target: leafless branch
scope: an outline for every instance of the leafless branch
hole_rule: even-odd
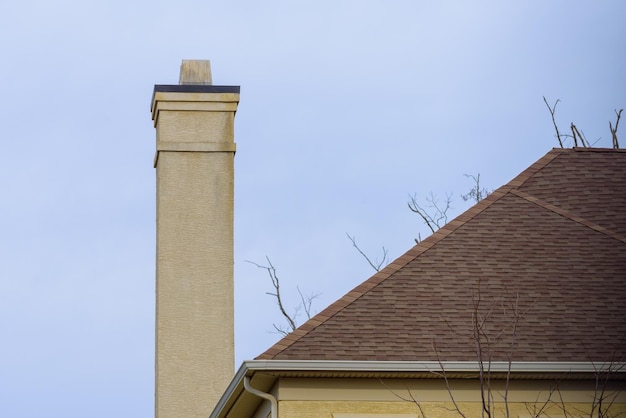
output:
[[[566,407],[566,405],[562,394],[560,390],[557,392],[559,396],[559,404],[561,408],[562,411],[567,418],[568,415],[568,410]]]
[[[554,127],[556,132],[556,136],[558,140],[560,147],[563,148],[563,143],[561,139],[561,135],[558,129],[558,127],[555,118],[555,112],[557,104],[561,101],[558,99],[556,100],[553,106],[550,106],[544,95],[543,97],[544,103],[545,103],[549,110],[551,115]]]
[[[509,385],[511,377],[511,367],[513,359],[515,352],[517,332],[517,328],[519,324],[519,321],[523,315],[519,311],[519,304],[520,298],[519,293],[516,296],[515,301],[513,307],[513,320],[510,345],[507,362],[507,372],[506,376],[504,396],[503,397],[505,405],[506,415],[507,418],[510,416],[509,404],[508,403]],[[506,316],[506,310],[505,313]]]
[[[287,327],[275,324],[272,324],[277,333],[286,336],[297,328],[297,324],[296,320],[298,316],[300,309],[304,309],[308,320],[311,318],[311,309],[313,301],[321,294],[318,293],[306,296],[297,288],[300,298],[300,305],[295,310],[294,314],[290,315],[285,308],[280,289],[280,282],[276,270],[268,256],[266,257],[267,265],[262,265],[252,261],[247,260],[245,261],[259,268],[266,270],[271,280],[274,291],[272,292],[266,292],[266,294],[274,297],[281,313],[287,322]]]
[[[490,384],[491,356],[491,342],[488,335],[485,331],[485,325],[487,318],[491,315],[492,309],[490,308],[486,316],[480,315],[481,291],[480,280],[479,280],[477,289],[473,297],[473,308],[472,317],[473,335],[479,370],[479,377],[483,416],[491,417],[491,388]],[[487,374],[485,377],[485,355],[487,358]],[[484,339],[486,347],[482,344]]]
[[[523,305],[519,293],[509,294],[506,290],[494,299],[491,295],[487,296],[483,295],[480,279],[472,295],[471,332],[454,330],[455,334],[467,338],[473,343],[477,364],[483,417],[488,418],[496,416],[496,393],[492,385],[492,357],[500,347],[506,347],[506,359],[508,364],[504,381],[504,391],[501,395],[504,410],[504,414],[507,418],[511,416],[509,393],[512,376],[511,368],[517,345],[518,334],[522,319],[535,307],[535,302]],[[545,392],[538,394],[534,404],[526,404],[527,411],[535,418],[547,415],[549,409],[556,408],[559,414],[567,418],[586,415],[590,418],[609,418],[613,406],[621,392],[610,390],[609,380],[614,373],[625,367],[625,363],[617,358],[617,348],[609,365],[603,363],[595,369],[595,392],[589,409],[586,411],[566,402],[559,388],[559,380],[547,393],[547,397],[544,401]],[[457,412],[462,415],[449,384],[445,370],[435,343],[432,344],[442,372],[434,372],[434,374],[443,378],[450,397]],[[615,347],[622,347],[624,341],[619,341]],[[448,327],[452,329],[450,322],[444,318]],[[489,300],[488,306],[483,306],[485,300]],[[499,324],[495,330],[493,324]]]
[[[597,417],[608,417],[610,409],[619,394],[618,392],[607,393],[609,382],[614,373],[621,371],[624,367],[624,363],[616,362],[615,359],[616,352],[614,351],[612,358],[608,365],[603,365],[599,367],[594,366],[595,372],[595,390],[590,413],[590,418]]]
[[[472,175],[464,174],[465,177],[470,178],[474,181],[474,185],[467,194],[461,196],[465,202],[466,201],[470,200],[476,203],[488,196],[491,192],[487,189],[483,187],[482,189],[480,186],[480,172],[476,176]]]
[[[315,293],[307,296],[304,296],[299,287],[300,286],[296,286],[297,290],[300,297],[301,303],[301,305],[304,310],[307,317],[307,320],[311,318],[312,317],[311,310],[312,304],[314,300],[318,298],[321,294],[320,292]]]
[[[617,149],[619,148],[619,144],[617,136],[617,132],[619,123],[623,109],[620,109],[619,112],[615,109],[616,117],[615,129],[613,127],[610,121],[609,120],[609,125],[612,136],[612,138],[613,148]]]
[[[427,226],[428,226],[433,234],[439,227],[430,220],[432,219],[428,213],[418,204],[415,196],[410,196],[411,200],[408,204],[409,209],[420,216],[424,221]]]
[[[572,122],[570,127],[572,132],[572,136],[574,140],[574,145],[578,147],[578,139],[580,139],[581,145],[584,147],[588,147],[589,145],[588,141],[585,138],[579,131],[573,122]]]
[[[371,267],[377,272],[381,270],[386,264],[388,260],[388,255],[387,250],[383,245],[382,250],[382,258],[379,262],[378,260],[374,261],[367,256],[361,249],[358,245],[354,236],[350,236],[346,231],[346,235],[351,242],[356,250],[362,255]]]
[[[385,383],[383,379],[379,378],[380,383],[384,386],[395,396],[399,399],[408,402],[413,402],[417,407],[422,417],[422,418],[426,418],[426,415],[424,411],[420,402],[416,399],[412,393],[410,388],[405,384],[405,388],[409,397],[405,397],[399,394]]]
[[[457,403],[451,388],[449,382],[443,363],[439,355],[439,352],[436,346],[436,342],[433,342],[433,346],[441,372],[440,373],[432,372],[443,378],[445,383],[446,388],[454,407],[456,412],[463,418],[467,418],[466,416],[462,411]]]
[[[521,320],[533,307],[534,303],[527,306],[522,306],[519,294],[509,294],[505,291],[494,298],[489,296],[489,304],[485,306],[480,278],[472,294],[472,305],[471,324],[467,333],[453,328],[448,320],[443,319],[451,330],[462,338],[466,338],[473,343],[478,369],[478,378],[479,382],[483,417],[493,417],[495,413],[495,394],[492,384],[492,365],[494,349],[506,339],[507,347],[507,361],[508,365],[504,385],[504,391],[501,395],[503,399],[505,416],[510,418],[509,401],[509,386],[511,378],[511,368],[516,349],[518,329]],[[494,329],[492,324],[501,322],[500,318],[504,319],[500,328]]]
[[[448,212],[451,207],[451,195],[446,193],[446,198],[442,206],[437,198],[432,192],[426,199],[427,204],[426,205],[427,209],[419,204],[415,195],[410,196],[410,201],[408,202],[408,206],[411,211],[418,214],[433,233],[447,223],[448,219]]]
[[[266,257],[268,265],[262,265],[248,260],[246,261],[262,269],[266,270],[271,280],[274,292],[266,292],[266,294],[274,297],[281,313],[288,323],[289,327],[288,331],[274,324],[273,325],[277,332],[286,335],[297,328],[295,321],[286,311],[282,299],[280,291],[280,282],[276,272],[276,268],[272,264],[270,258]]]
[[[540,400],[541,392],[537,394],[537,396],[534,403],[530,404],[526,403],[525,406],[527,411],[531,416],[533,418],[538,418],[546,415],[546,413],[550,405],[554,403],[552,399],[554,392],[560,391],[559,386],[559,381],[557,381],[554,386],[551,387],[549,391],[545,401],[541,402]],[[564,413],[567,418],[567,412],[564,412]]]

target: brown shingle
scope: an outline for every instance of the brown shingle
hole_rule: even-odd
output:
[[[626,340],[626,154],[620,150],[578,149],[554,149],[518,176],[419,244],[258,357],[262,359],[335,360],[476,361],[473,318],[482,320],[484,332],[492,342],[487,351],[494,360],[541,361],[601,361],[624,360]]]

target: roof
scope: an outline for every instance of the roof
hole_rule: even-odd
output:
[[[624,361],[626,354],[626,150],[575,148],[552,150],[529,168],[358,286],[260,355],[259,360],[414,361],[476,361],[478,356],[495,361],[568,362]]]

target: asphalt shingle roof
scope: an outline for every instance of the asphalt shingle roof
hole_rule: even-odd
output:
[[[494,360],[535,361],[625,361],[626,351],[626,150],[576,148],[572,149],[554,149],[510,182],[449,223],[261,354],[258,359],[325,360],[476,361],[478,351]],[[482,350],[476,350],[476,332],[482,332]]]

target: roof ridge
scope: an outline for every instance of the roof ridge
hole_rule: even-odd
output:
[[[573,147],[572,150],[579,152],[587,151],[588,152],[618,152],[616,153],[622,152],[626,152],[626,148],[612,148],[590,147]]]
[[[587,227],[624,243],[626,243],[626,237],[622,236],[621,234],[590,221],[583,217],[579,216],[572,212],[537,198],[526,192],[512,188],[511,193],[531,203],[535,204],[571,220]]]
[[[572,152],[574,149],[558,148],[552,148],[550,151],[534,163],[515,177],[505,185],[517,189],[522,186],[528,180],[532,177],[539,171],[545,167],[557,157],[568,152]]]

